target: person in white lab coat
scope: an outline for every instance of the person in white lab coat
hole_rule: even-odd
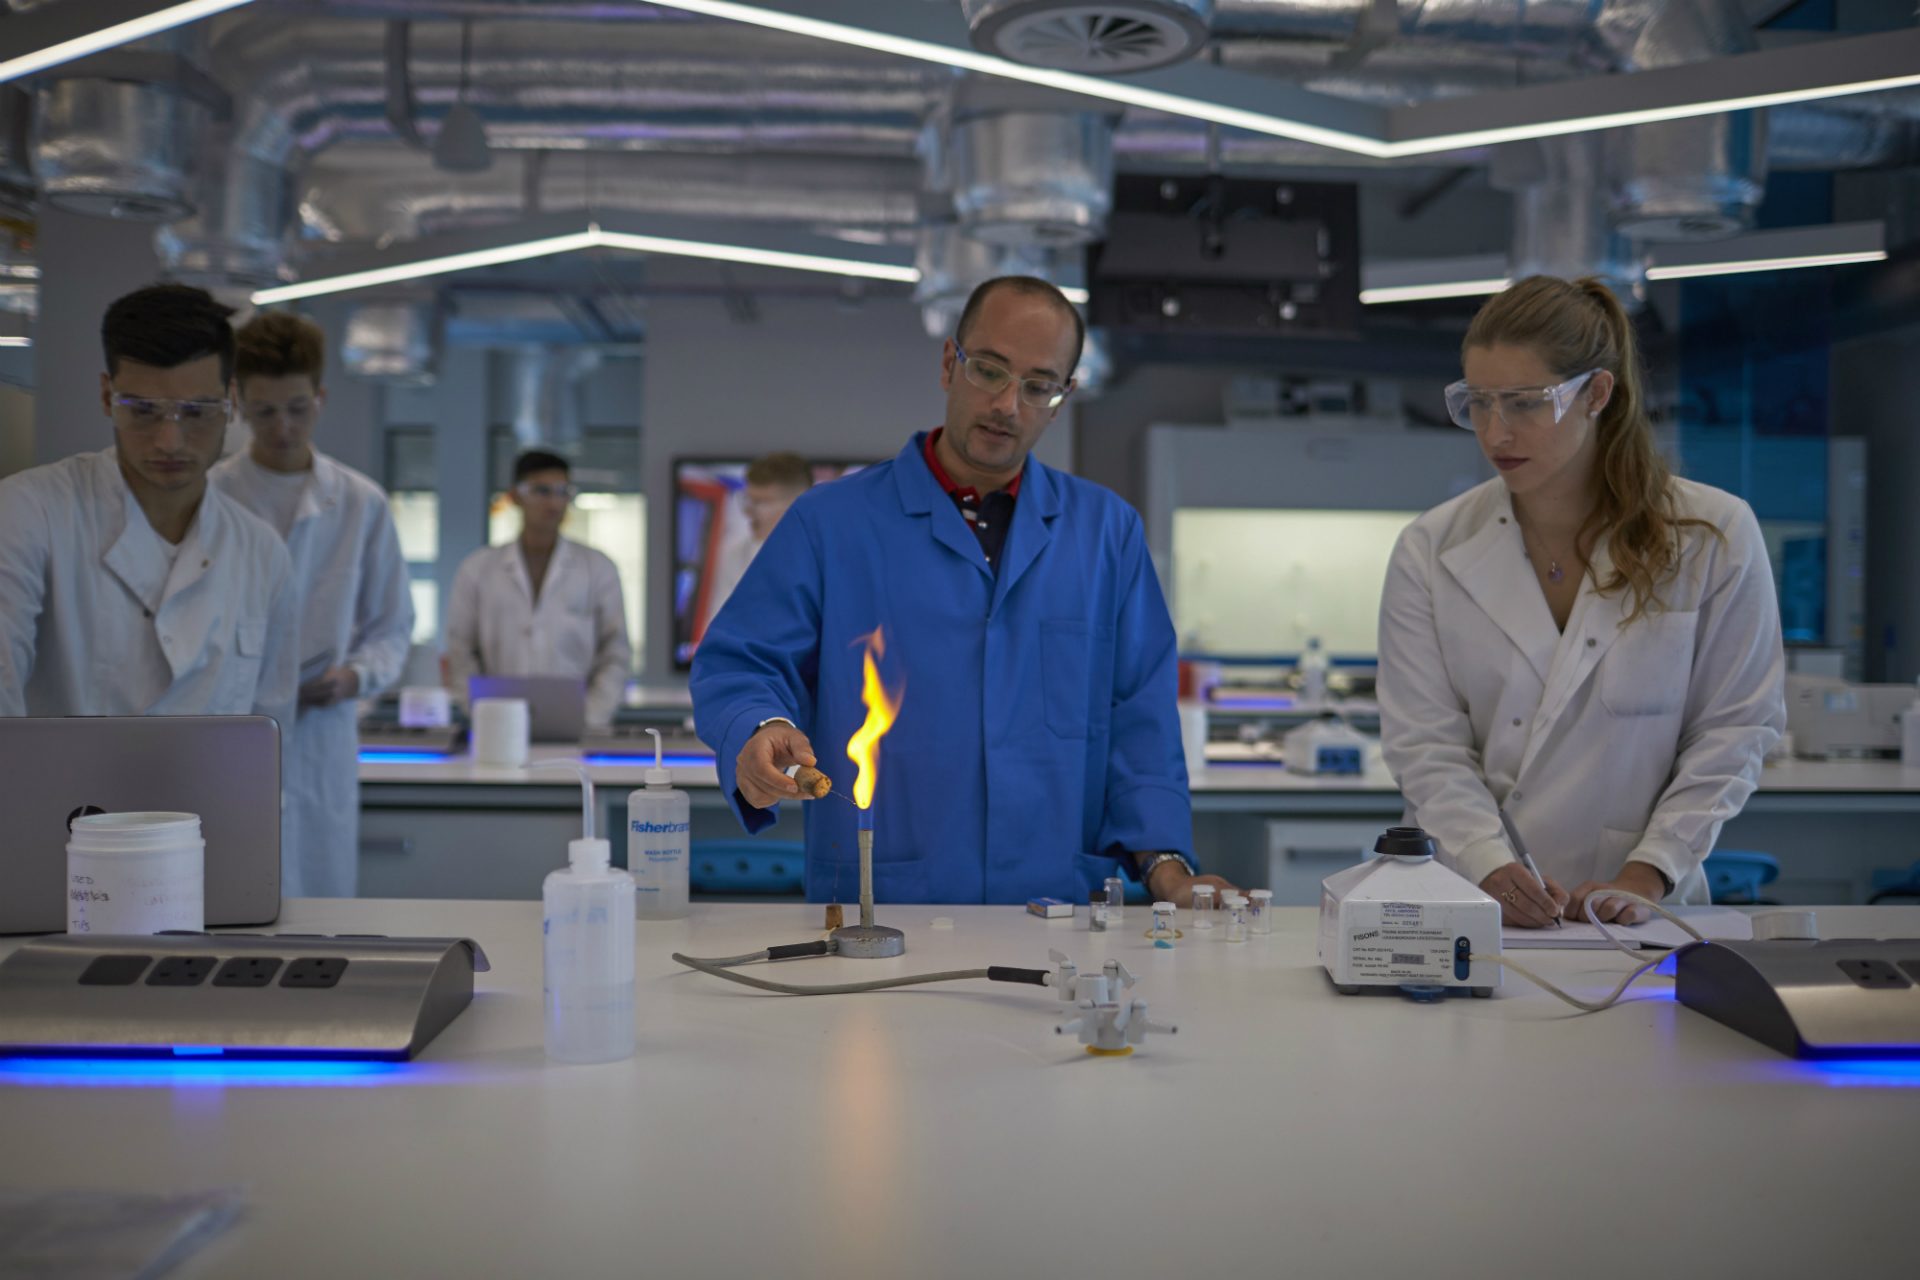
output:
[[[0,480],[0,714],[38,716],[268,714],[286,731],[293,721],[297,660],[294,649],[297,604],[288,553],[272,529],[207,484],[230,415],[233,336],[226,309],[201,290],[162,284],[116,300],[103,319],[102,411],[112,422],[114,447],[63,459]]]
[[[583,677],[587,682],[586,716],[589,726],[608,726],[622,700],[631,658],[621,585],[613,562],[605,555],[559,534],[575,491],[566,460],[546,451],[531,451],[517,459],[511,499],[523,512],[523,532],[514,542],[474,552],[463,562],[455,578],[446,617],[447,658],[455,691],[463,694],[473,675]]]
[[[283,774],[288,836],[282,851],[284,897],[353,897],[357,889],[359,807],[357,698],[374,696],[397,679],[407,656],[414,616],[408,574],[385,493],[374,481],[311,447],[312,432],[327,398],[322,380],[326,336],[316,323],[288,312],[263,312],[238,331],[235,372],[240,408],[251,434],[248,451],[225,458],[211,472],[215,487],[273,526],[290,551],[300,604],[298,657],[302,665],[298,714],[288,738]]]
[[[1391,559],[1380,612],[1379,689],[1384,756],[1409,801],[1410,819],[1433,834],[1445,862],[1501,901],[1505,923],[1541,928],[1560,916],[1584,920],[1587,896],[1614,887],[1657,901],[1708,902],[1702,862],[1757,784],[1764,756],[1785,729],[1782,634],[1769,560],[1754,513],[1736,496],[1672,476],[1653,446],[1631,326],[1619,303],[1601,282],[1532,276],[1483,306],[1463,342],[1465,380],[1446,389],[1451,416],[1473,430],[1500,476],[1421,516],[1402,535]],[[1544,890],[1517,860],[1499,815],[1504,807],[1548,883]],[[1600,899],[1599,919],[1637,924],[1651,913],[1623,898]]]

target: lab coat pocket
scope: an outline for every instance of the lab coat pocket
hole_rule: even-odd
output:
[[[1601,661],[1600,698],[1608,711],[1617,716],[1677,715],[1683,710],[1692,670],[1698,612],[1662,612],[1629,623]]]
[[[1088,624],[1078,620],[1043,620],[1041,624],[1041,674],[1044,687],[1042,691],[1048,727],[1055,735],[1065,738],[1085,738],[1088,730]]]
[[[268,625],[266,621],[240,621],[237,627],[235,649],[236,654],[241,657],[259,659],[264,653],[265,641]]]

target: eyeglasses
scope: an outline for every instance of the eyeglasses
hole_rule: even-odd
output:
[[[558,498],[570,502],[579,492],[578,486],[573,484],[532,484],[523,482],[515,486],[515,490],[524,498],[547,499]]]
[[[311,419],[317,411],[317,402],[306,398],[300,398],[281,404],[266,402],[250,402],[244,405],[244,414],[248,421],[255,426],[270,426],[275,424],[283,417],[290,421],[299,422]]]
[[[956,345],[955,351],[967,381],[996,398],[1015,378],[1011,371],[996,363],[969,356]],[[1069,388],[1058,383],[1041,379],[1021,379],[1019,383],[1018,397],[1021,402],[1033,407],[1052,409],[1058,407],[1069,393]]]
[[[1546,388],[1476,388],[1461,380],[1447,387],[1444,394],[1450,418],[1458,426],[1472,430],[1487,428],[1496,414],[1511,428],[1535,427],[1561,422],[1579,392],[1599,370],[1594,369],[1567,381]]]
[[[178,423],[183,434],[191,438],[203,439],[224,430],[230,415],[230,406],[227,400],[167,399],[116,395],[112,400],[116,420],[123,429],[139,434],[150,434],[158,430],[162,423],[170,419]]]

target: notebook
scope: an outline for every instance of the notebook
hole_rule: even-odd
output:
[[[1502,931],[1502,946],[1507,950],[1564,949],[1613,949],[1613,945],[1590,922],[1569,920],[1560,928],[1531,929],[1505,925]],[[1751,916],[1732,908],[1700,905],[1667,907],[1708,938],[1746,940],[1752,937]],[[1627,927],[1609,926],[1610,932],[1635,947],[1673,948],[1694,941],[1685,931],[1657,914],[1645,924]]]

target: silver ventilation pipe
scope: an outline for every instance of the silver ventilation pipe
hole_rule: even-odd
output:
[[[1103,239],[1112,197],[1114,128],[1120,113],[1113,103],[1008,82],[972,77],[960,83],[939,114],[951,120],[940,179],[946,181],[962,232],[994,245],[1064,247]]]
[[[1594,132],[1501,145],[1495,154],[1491,177],[1494,187],[1513,192],[1514,225],[1510,267],[1514,279],[1542,273],[1570,280],[1596,274],[1608,280],[1622,299],[1630,299],[1641,274],[1633,262],[1630,245],[1610,226],[1604,138]]]
[[[179,28],[132,44],[58,66],[36,77],[32,142],[40,195],[53,206],[71,212],[137,221],[170,221],[194,212],[188,186],[194,145],[209,116],[209,106],[224,106],[226,96],[201,71],[203,38],[192,28]]]
[[[347,372],[356,377],[400,385],[429,386],[435,379],[444,344],[444,316],[436,299],[429,295],[367,302],[347,313],[341,359]]]
[[[594,347],[557,348],[529,343],[510,352],[510,378],[514,403],[513,424],[516,446],[520,450],[544,446],[566,449],[578,446],[583,436],[585,379],[602,365],[605,353]]]
[[[388,242],[512,221],[535,214],[580,210],[613,210],[697,217],[798,222],[872,241],[911,241],[917,222],[918,166],[910,159],[817,156],[801,153],[734,155],[648,153],[523,152],[505,155],[486,173],[454,176],[436,169],[426,155],[391,143],[356,142],[337,147],[315,159],[300,182],[298,205],[308,238],[350,242]]]
[[[1614,184],[1613,224],[1624,234],[1651,241],[1687,241],[1723,238],[1751,228],[1763,194],[1767,160],[1767,113],[1764,109],[1732,112],[1608,131],[1608,149]],[[1635,70],[1682,66],[1751,51],[1757,47],[1751,27],[1736,0],[1668,0],[1634,43],[1630,59]]]

